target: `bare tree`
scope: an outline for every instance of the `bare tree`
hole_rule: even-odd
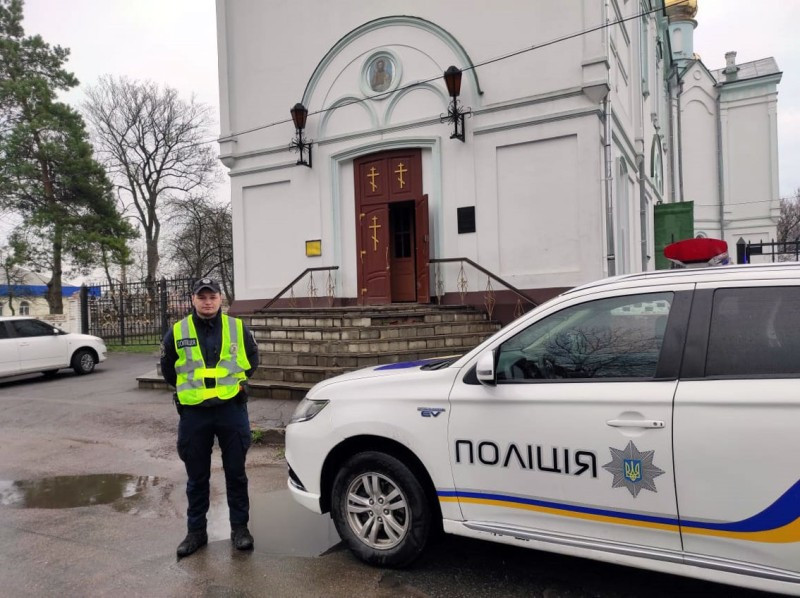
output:
[[[206,140],[210,124],[209,108],[191,98],[188,102],[179,98],[176,90],[147,81],[143,82],[105,76],[93,87],[87,90],[87,100],[84,107],[95,137],[95,146],[117,188],[124,211],[131,212],[142,226],[146,248],[147,278],[151,282],[156,279],[160,261],[161,211],[166,198],[177,201],[216,183],[218,174],[215,155]]]
[[[800,188],[795,193],[795,197],[781,199],[781,208],[780,215],[777,227],[778,242],[796,241],[800,236]]]
[[[189,200],[171,203],[171,214],[169,221],[174,234],[169,240],[168,254],[174,266],[181,275],[197,278],[211,276],[218,279],[229,302],[233,300],[232,222],[230,204],[220,205],[207,196],[197,195]]]

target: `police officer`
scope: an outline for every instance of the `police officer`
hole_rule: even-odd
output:
[[[179,457],[184,461],[187,473],[188,533],[177,549],[178,559],[190,555],[207,543],[206,516],[209,506],[209,484],[212,447],[215,435],[219,442],[226,481],[232,544],[239,550],[253,549],[253,539],[248,529],[249,513],[248,481],[245,470],[245,457],[250,444],[250,429],[247,408],[246,380],[258,366],[258,348],[253,336],[241,320],[221,313],[221,296],[219,284],[210,278],[202,278],[195,283],[192,290],[193,309],[190,315],[175,324],[164,337],[161,349],[161,368],[165,381],[176,388],[175,401],[180,418],[177,444]]]

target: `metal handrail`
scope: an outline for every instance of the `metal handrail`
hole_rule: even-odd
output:
[[[459,257],[455,258],[430,258],[428,263],[444,263],[465,262],[467,263],[494,280],[503,285],[518,296],[531,304],[535,307],[539,305],[539,303],[509,283],[470,259],[465,257]]]
[[[264,312],[279,299],[307,274],[311,272],[320,271],[334,271],[339,269],[339,266],[329,266],[325,267],[321,267],[307,268],[290,283],[285,287],[274,297],[256,312]]]

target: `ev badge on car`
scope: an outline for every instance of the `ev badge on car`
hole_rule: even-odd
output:
[[[602,467],[613,474],[612,488],[625,487],[629,490],[635,499],[642,488],[655,492],[658,492],[654,482],[654,478],[666,472],[653,465],[654,451],[639,451],[633,442],[630,441],[625,449],[620,450],[609,447],[612,455],[612,461]]]
[[[444,408],[434,407],[419,407],[418,410],[422,417],[437,417],[446,410]]]

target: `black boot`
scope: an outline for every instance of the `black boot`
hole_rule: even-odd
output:
[[[237,550],[252,550],[254,542],[253,538],[245,524],[241,526],[236,526],[232,527],[231,538],[232,543]]]
[[[190,531],[185,538],[180,544],[177,549],[177,555],[178,559],[191,555],[203,546],[207,544],[208,540],[207,534],[205,530],[201,530],[199,531]]]

